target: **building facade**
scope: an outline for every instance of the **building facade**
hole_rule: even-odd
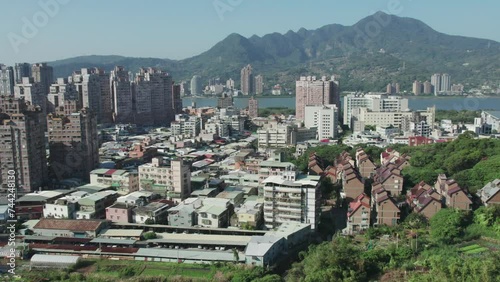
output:
[[[242,69],[240,74],[241,76],[241,90],[244,95],[247,95],[254,94],[255,90],[254,89],[254,77],[252,73],[252,69],[251,65],[247,65]]]
[[[112,100],[113,102],[113,121],[117,123],[127,123],[134,122],[133,105],[133,100],[132,91],[129,78],[129,74],[124,67],[118,66],[111,72],[110,80]]]
[[[312,176],[302,176],[298,177],[294,180],[286,180],[279,176],[271,176],[263,181],[264,187],[264,219],[266,227],[271,229],[279,227],[283,222],[297,222],[310,224],[312,229],[316,229],[319,223],[320,207],[320,197],[321,197],[319,176]]]
[[[311,128],[317,128],[317,140],[330,139],[336,139],[338,136],[338,120],[339,112],[337,106],[329,104],[331,105],[313,106],[305,106],[305,116],[304,123],[306,127]]]
[[[78,112],[63,116],[53,114],[49,114],[47,118],[50,161],[51,172],[59,179],[76,177],[88,181],[90,172],[98,166],[99,162],[99,147],[97,133],[97,123],[95,115],[89,110],[85,108]]]
[[[152,163],[150,163],[139,166],[139,175],[140,189],[143,190],[151,191],[165,195],[171,198],[179,198],[183,199],[188,197],[191,193],[191,173],[189,165],[185,164],[182,159],[174,160],[170,160],[169,163],[165,162],[163,158],[157,157],[158,158],[153,158]]]
[[[315,76],[310,76],[306,77],[301,77],[296,83],[296,118],[299,120],[305,120],[305,106],[319,106],[333,104],[340,108],[340,97],[339,82],[334,80],[334,77],[328,80],[325,76],[317,80]]]
[[[0,143],[4,144],[0,149],[2,184],[1,195],[7,191],[9,181],[14,172],[17,182],[17,190],[19,194],[28,193],[37,190],[46,184],[48,175],[47,171],[43,125],[44,118],[41,109],[28,104],[24,99],[0,96],[0,108],[2,112],[0,119]]]

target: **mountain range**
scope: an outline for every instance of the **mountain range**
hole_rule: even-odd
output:
[[[188,80],[194,75],[200,75],[205,79],[219,77],[224,80],[231,78],[238,82],[241,68],[248,64],[252,65],[255,74],[263,74],[268,87],[278,83],[293,88],[295,80],[302,75],[338,75],[343,90],[356,91],[382,91],[389,82],[399,82],[403,90],[411,91],[411,85],[414,80],[428,81],[433,73],[449,73],[452,77],[452,83],[462,83],[469,87],[476,87],[483,84],[496,85],[500,84],[500,43],[492,40],[450,35],[438,32],[419,20],[378,12],[363,19],[351,26],[332,24],[313,30],[301,29],[283,34],[273,33],[260,37],[255,35],[248,38],[235,33],[231,34],[208,50],[196,56],[181,60],[174,60],[155,58],[137,58],[118,56],[84,56],[49,62],[53,66],[56,77],[64,77],[83,67],[100,67],[109,71],[116,65],[121,65],[134,72],[143,66],[159,67],[170,72],[176,81]]]

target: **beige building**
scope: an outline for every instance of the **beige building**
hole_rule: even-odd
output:
[[[150,163],[139,166],[139,175],[140,189],[143,190],[151,191],[166,195],[167,197],[175,199],[186,199],[191,193],[191,174],[189,165],[185,164],[182,159],[172,160],[168,163],[160,157],[155,157]]]
[[[249,95],[254,93],[254,78],[252,73],[252,69],[251,65],[246,65],[241,71],[241,90],[244,95]]]
[[[90,181],[92,185],[109,186],[115,189],[121,195],[125,195],[135,191],[139,191],[139,180],[138,173],[133,171],[129,171],[117,169],[97,169],[90,172]]]
[[[257,131],[258,139],[258,146],[266,148],[271,147],[285,147],[296,144],[295,135],[292,134],[293,128],[291,125],[274,122],[268,124],[267,128],[260,129]]]
[[[253,97],[251,97],[248,102],[248,114],[250,118],[254,118],[258,117],[258,113],[259,107],[258,100]]]
[[[37,190],[46,184],[48,174],[47,169],[43,126],[45,118],[42,115],[41,109],[30,105],[23,99],[12,98],[11,96],[0,96],[0,107],[2,114],[0,118],[0,143],[3,144],[0,148],[0,152],[2,183],[0,194],[6,194],[9,187],[8,183],[12,183],[12,174],[15,173],[18,184],[18,194],[25,194]]]
[[[318,79],[314,76],[309,76],[305,77],[301,77],[296,83],[296,118],[299,120],[304,120],[306,115],[305,110],[305,106],[319,106],[333,104],[340,108],[340,98],[339,83],[334,77],[328,78],[324,76],[320,79]]]
[[[264,91],[264,79],[262,75],[257,75],[255,78],[255,94],[258,95],[262,95]]]
[[[358,108],[353,110],[353,114],[352,119],[353,127],[356,127],[355,123],[361,123],[364,125],[387,126],[402,127],[406,120],[413,120],[415,113],[418,113],[421,119],[425,121],[431,128],[434,126],[435,116],[435,108],[433,107],[428,109],[425,111],[420,111],[416,112],[410,111],[394,111],[390,112],[380,111],[372,111],[367,108]]]
[[[31,77],[33,77],[34,81],[42,84],[42,89],[43,89],[45,93],[49,93],[49,89],[50,85],[54,82],[53,75],[53,68],[45,63],[37,63],[32,65],[31,70]]]
[[[77,177],[88,181],[90,172],[98,166],[99,162],[99,147],[97,133],[97,124],[95,115],[86,108],[78,112],[63,116],[53,114],[49,114],[47,118],[49,147],[50,153],[50,164],[52,172],[56,175],[58,179]]]

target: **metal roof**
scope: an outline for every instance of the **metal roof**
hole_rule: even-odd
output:
[[[256,256],[260,257],[265,255],[276,243],[283,239],[283,237],[279,237],[270,235],[267,235],[263,236],[252,236],[252,238],[247,247],[245,253],[246,256]]]
[[[165,233],[156,233],[159,238],[155,239],[147,240],[148,242],[155,243],[185,244],[202,245],[209,245],[232,246],[246,246],[251,240],[252,236],[225,235],[219,235],[197,234],[187,234],[179,233],[181,234]]]
[[[129,239],[116,239],[104,238],[100,237],[99,238],[95,238],[89,242],[92,243],[110,244],[114,245],[131,245],[135,244],[137,240]]]
[[[136,252],[136,256],[149,257],[171,258],[175,259],[177,258],[182,259],[193,260],[216,261],[234,261],[234,256],[232,250],[224,251],[207,251],[203,250],[183,249],[145,248],[141,248]],[[239,261],[244,261],[245,258],[243,254],[239,254]]]
[[[144,230],[132,229],[109,229],[102,233],[101,232],[101,236],[112,237],[139,237],[142,235],[143,231]]]
[[[50,255],[36,254],[32,256],[31,260],[31,264],[63,264],[68,265],[75,264],[80,260],[80,256],[76,256],[56,255]]]

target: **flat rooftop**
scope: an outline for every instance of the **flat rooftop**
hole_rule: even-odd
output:
[[[165,233],[157,233],[158,239],[152,239],[147,241],[152,243],[175,244],[181,244],[204,245],[209,245],[232,246],[246,246],[251,240],[252,236],[228,235],[219,235],[197,234],[187,234],[179,233],[181,234]]]

